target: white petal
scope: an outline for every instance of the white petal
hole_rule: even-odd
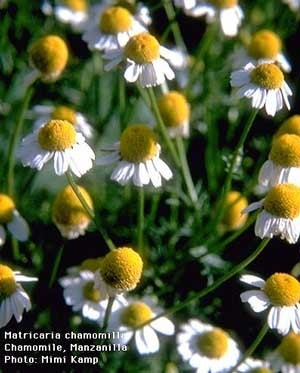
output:
[[[171,170],[167,164],[162,160],[158,157],[156,157],[153,159],[153,163],[158,172],[162,175],[165,180],[167,180],[171,179],[173,175]]]
[[[13,214],[13,218],[12,221],[7,224],[8,229],[17,240],[21,241],[25,241],[28,239],[29,233],[29,227],[27,223],[23,217],[15,210],[14,210]]]
[[[160,318],[152,322],[151,323],[150,325],[156,330],[161,333],[167,335],[173,335],[175,331],[175,329],[174,325],[170,320],[165,317],[160,317]]]
[[[144,354],[153,353],[157,352],[159,349],[159,341],[157,336],[154,330],[149,326],[146,326],[140,330],[136,330],[135,338],[136,346],[140,354]]]
[[[2,225],[0,225],[0,246],[4,245],[6,238],[6,233]]]
[[[113,152],[113,153],[100,157],[96,159],[96,165],[108,165],[117,161],[120,159],[119,152]]]
[[[264,287],[265,283],[265,281],[261,278],[257,276],[253,275],[242,275],[239,280],[250,285],[260,288],[260,289]]]
[[[261,312],[268,308],[270,304],[270,303],[265,293],[259,290],[251,290],[241,293],[240,297],[242,302],[248,302],[254,312]]]
[[[131,83],[136,82],[140,74],[140,65],[136,64],[137,63],[133,63],[129,65],[128,65],[124,73],[124,77],[127,81]]]

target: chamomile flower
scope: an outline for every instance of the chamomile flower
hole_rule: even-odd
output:
[[[270,354],[270,359],[272,367],[274,372],[289,373],[300,373],[300,333],[294,333],[292,332],[285,336],[282,340],[280,344],[274,352]]]
[[[250,212],[263,207],[263,210],[258,214],[255,226],[255,235],[261,238],[267,237],[272,238],[275,236],[279,235],[281,239],[285,239],[290,243],[296,243],[300,234],[300,188],[292,184],[285,183],[283,184],[279,184],[271,188],[263,200],[250,204],[243,212],[245,213]]]
[[[245,65],[249,62],[253,63],[254,65],[261,61],[268,61],[272,62],[277,63],[284,72],[291,72],[291,67],[288,61],[282,52],[282,43],[280,37],[274,32],[270,30],[264,29],[254,33],[246,50],[241,51],[235,55],[235,59],[234,63],[236,67],[240,67]]]
[[[95,283],[95,289],[99,290],[102,295],[113,296],[123,293],[123,292],[133,290],[139,282],[142,274],[143,262],[139,254],[129,247],[121,247],[111,251],[102,259],[100,269],[96,272]]]
[[[81,269],[77,275],[69,275],[64,277],[59,280],[60,285],[64,288],[63,294],[67,305],[72,306],[72,310],[75,312],[81,311],[83,317],[94,321],[101,324],[103,320],[108,302],[107,294],[102,294],[99,290],[94,288],[95,282],[95,272],[101,263],[98,259],[89,259],[89,269]],[[126,300],[121,295],[116,298],[111,311],[114,312],[119,308],[127,304]],[[94,266],[92,266],[92,261],[94,261]],[[82,265],[83,268],[87,266]]]
[[[197,1],[195,6],[189,9],[186,9],[186,14],[195,17],[205,16],[208,23],[217,20],[220,24],[224,35],[231,37],[237,35],[240,26],[244,15],[242,10],[238,3],[238,0],[201,0]]]
[[[183,360],[188,362],[191,367],[195,368],[197,373],[210,373],[227,372],[236,365],[240,356],[240,352],[236,342],[229,336],[229,334],[220,328],[202,322],[196,319],[192,319],[186,324],[182,325],[180,333],[177,336],[177,349]]]
[[[67,64],[69,55],[67,46],[63,39],[56,35],[48,35],[37,40],[32,46],[29,51],[30,62],[36,70],[38,75],[43,81],[47,82],[51,82],[57,80],[62,73],[65,68]]]
[[[270,363],[267,361],[260,360],[258,359],[248,358],[238,367],[237,372],[240,373],[272,373],[272,371],[270,367]]]
[[[82,29],[84,24],[88,18],[88,6],[86,0],[58,0],[53,7],[47,0],[42,5],[42,11],[47,15],[54,14],[55,18],[60,22],[65,24],[69,24],[73,30],[78,31]]]
[[[274,186],[281,183],[291,183],[300,186],[300,138],[298,135],[290,134],[283,134],[273,140],[269,158],[263,165],[259,173],[258,179],[260,184],[264,186]]]
[[[175,331],[174,325],[167,317],[161,317],[151,322],[144,326],[139,328],[139,326],[147,322],[163,311],[159,306],[158,308],[156,304],[150,297],[139,299],[128,299],[129,303],[127,306],[120,308],[110,316],[108,330],[119,331],[121,337],[118,342],[122,344],[128,344],[133,339],[136,347],[139,354],[147,354],[159,352],[160,344],[157,332],[169,336],[173,335]]]
[[[128,41],[131,36],[145,31],[145,29],[135,18],[130,12],[129,10],[121,6],[109,6],[101,4],[103,5],[98,5],[91,8],[91,17],[87,28],[82,37],[84,41],[88,43],[88,47],[92,50],[108,51],[123,47]]]
[[[166,48],[160,45],[157,39],[149,33],[143,32],[131,37],[125,46],[116,50],[109,51],[103,55],[104,59],[110,60],[105,66],[105,70],[108,71],[124,60],[126,61],[126,66],[124,74],[124,78],[131,83],[139,81],[142,87],[150,87],[160,85],[165,82],[166,78],[169,80],[175,79],[175,75],[167,60],[171,60],[173,54]]]
[[[18,282],[26,282],[37,281],[37,278],[29,277],[23,275],[19,272],[15,272],[9,267],[0,263],[0,328],[5,327],[9,322],[13,315],[17,322],[21,322],[23,315],[24,308],[28,312],[31,308],[31,303],[29,298],[27,294],[22,287]]]
[[[253,311],[259,313],[268,309],[269,309],[267,320],[268,324],[271,329],[276,329],[280,334],[284,335],[288,334],[291,330],[296,333],[300,331],[300,283],[296,278],[286,273],[273,273],[266,281],[257,276],[251,275],[243,275],[240,280],[243,282],[258,288],[258,290],[251,290],[241,293],[241,302],[248,302]]]
[[[23,165],[38,169],[40,171],[47,162],[53,158],[54,162],[54,170],[57,175],[63,175],[69,168],[76,176],[80,177],[86,173],[92,167],[95,156],[94,152],[86,142],[84,136],[75,130],[74,126],[68,120],[60,120],[52,119],[31,134],[25,137],[22,141],[19,154]]]
[[[58,194],[55,200],[53,205],[52,218],[55,224],[59,230],[62,236],[68,239],[75,239],[80,235],[84,235],[87,228],[91,220],[90,216],[89,216],[76,195],[73,190],[71,186],[68,185]],[[81,194],[88,205],[93,210],[93,203],[91,198],[87,191],[82,187],[78,187]]]
[[[110,154],[97,159],[97,165],[106,165],[118,161],[118,164],[111,176],[111,179],[116,181],[122,185],[126,184],[132,179],[134,185],[141,187],[150,183],[152,183],[154,187],[160,187],[162,182],[162,177],[168,181],[172,176],[172,172],[165,162],[160,159],[160,145],[156,142],[156,137],[153,131],[145,125],[131,125],[125,129],[121,136],[120,142],[114,145]]]
[[[248,205],[248,201],[240,192],[232,190],[228,193],[224,202],[225,204],[225,210],[224,215],[222,219],[222,223],[223,227],[227,230],[236,230],[240,228],[244,225],[247,220],[247,214],[242,214],[242,212]]]
[[[284,79],[284,75],[280,69],[276,64],[267,62],[265,63],[261,63],[256,66],[250,62],[241,69],[231,73],[231,86],[237,89],[236,94],[238,98],[246,97],[252,99],[252,107],[258,109],[265,108],[267,114],[273,116],[280,110],[283,108],[283,103],[285,104],[288,110],[290,110],[290,106],[288,96],[292,96],[292,91]]]
[[[15,238],[19,241],[27,241],[29,234],[29,228],[27,223],[24,218],[20,215],[15,206],[13,199],[6,194],[0,193],[0,246],[4,245],[6,238],[6,233],[3,225],[5,225],[9,231],[13,236]]]
[[[284,134],[292,134],[300,136],[300,115],[294,115],[290,117],[283,122],[274,135],[274,138],[276,138]]]
[[[34,129],[38,129],[45,123],[52,119],[66,120],[70,122],[74,126],[77,131],[81,133],[87,138],[91,138],[93,134],[93,130],[91,126],[88,122],[84,115],[76,111],[69,106],[61,105],[56,106],[48,105],[35,105],[32,110],[32,116],[36,118],[36,119],[33,125]]]
[[[190,111],[190,107],[184,95],[179,92],[175,91],[171,91],[159,97],[158,104],[159,110],[163,120],[168,130],[170,137],[178,137],[176,136],[185,137],[189,137],[189,127]]]

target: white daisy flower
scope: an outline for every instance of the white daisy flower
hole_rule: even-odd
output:
[[[285,104],[288,110],[290,110],[290,106],[288,96],[292,96],[292,91],[285,81],[283,73],[275,63],[265,62],[266,63],[261,63],[255,66],[251,63],[249,63],[239,70],[232,72],[231,77],[231,86],[237,89],[236,94],[238,98],[246,97],[252,99],[252,107],[258,109],[265,108],[267,114],[273,116],[280,110],[283,108],[283,103]]]
[[[128,82],[132,83],[138,80],[142,87],[150,87],[160,85],[164,83],[166,79],[171,80],[176,77],[167,60],[171,60],[173,53],[166,48],[161,46],[155,37],[145,32],[136,35],[130,38],[125,47],[110,51],[104,54],[103,59],[111,60],[104,67],[107,72],[124,60],[126,61],[126,65],[124,77]]]
[[[241,276],[240,280],[259,289],[260,290],[251,290],[241,293],[240,297],[242,302],[248,302],[253,311],[258,313],[269,309],[267,320],[268,324],[271,329],[276,329],[280,334],[284,335],[288,334],[291,330],[297,333],[300,331],[300,282],[294,277],[285,273],[273,273],[266,281],[254,275],[245,275]]]
[[[55,224],[59,230],[62,236],[68,239],[75,239],[81,235],[84,235],[89,225],[91,218],[87,213],[77,196],[70,185],[68,185],[58,194],[54,202],[52,212],[52,219]],[[91,210],[93,210],[93,203],[91,198],[87,191],[82,187],[78,186],[81,194]]]
[[[236,342],[222,329],[202,322],[196,319],[191,319],[188,323],[181,326],[181,331],[177,336],[177,349],[183,360],[188,362],[191,367],[195,368],[197,373],[209,373],[228,372],[235,366],[238,361],[240,356],[240,352]]]
[[[300,7],[300,0],[283,0],[283,2],[289,6],[291,10],[296,12],[299,11]]]
[[[288,61],[282,52],[282,43],[280,37],[274,32],[270,30],[264,29],[253,34],[249,44],[246,51],[244,49],[234,54],[234,67],[241,67],[245,65],[250,62],[255,65],[258,63],[267,61],[277,63],[284,72],[291,72],[291,67]]]
[[[247,208],[243,210],[243,213],[247,213],[263,207],[263,210],[258,214],[255,226],[255,234],[262,239],[266,237],[272,238],[275,236],[279,235],[281,239],[285,239],[290,243],[296,243],[300,234],[300,188],[292,184],[284,183],[286,184],[279,184],[271,188],[268,192],[265,198],[260,201],[252,203]]]
[[[64,70],[67,64],[69,56],[67,45],[63,39],[56,35],[47,35],[37,40],[31,47],[29,51],[29,56],[31,65],[35,68],[36,78],[40,77],[43,81],[48,82],[52,82],[58,79]],[[30,78],[33,79],[33,76]]]
[[[37,105],[32,108],[31,116],[36,119],[33,124],[34,130],[38,129],[47,122],[52,119],[67,120],[74,126],[77,131],[83,134],[85,138],[91,138],[93,134],[93,130],[91,125],[88,122],[84,115],[74,110],[70,107],[63,105],[54,106],[52,105]]]
[[[31,303],[29,298],[27,294],[22,287],[18,282],[24,282],[37,281],[37,278],[24,276],[19,272],[13,272],[7,265],[0,264],[0,321],[0,328],[5,327],[9,322],[13,315],[18,323],[22,320],[23,310],[29,311],[31,308]]]
[[[95,289],[99,290],[101,295],[105,296],[112,297],[127,291],[133,290],[137,285],[141,278],[143,266],[143,262],[139,254],[129,247],[121,247],[111,251],[102,259],[100,269],[96,272],[95,281]]]
[[[160,159],[160,145],[157,143],[155,135],[153,131],[145,125],[131,125],[125,129],[121,136],[120,142],[114,145],[111,150],[110,154],[97,159],[96,164],[99,165],[105,165],[118,161],[118,164],[111,176],[111,179],[116,181],[122,185],[124,185],[132,179],[134,185],[141,187],[150,183],[152,183],[154,187],[160,187],[162,183],[162,177],[168,181],[172,176],[172,172],[165,162]]]
[[[71,275],[63,277],[59,281],[60,285],[64,288],[63,294],[67,305],[72,306],[72,310],[75,312],[81,311],[83,317],[94,321],[101,325],[103,321],[108,302],[107,294],[101,294],[98,290],[94,288],[95,282],[95,272],[88,270],[81,270],[77,276]],[[112,307],[112,312],[114,312],[122,306],[126,305],[127,302],[123,296],[119,295],[115,300]]]
[[[158,101],[158,105],[160,113],[169,133],[170,137],[174,138],[178,136],[187,138],[189,137],[190,117],[190,106],[187,101],[184,95],[179,92],[175,91],[170,91],[161,96]]]
[[[68,275],[64,277],[64,285],[68,286],[66,285],[71,282],[72,278],[77,277],[78,277],[80,272],[82,271],[86,271],[95,272],[100,268],[100,264],[103,258],[99,257],[97,258],[90,258],[86,259],[79,265],[77,265],[67,268],[66,271]],[[69,283],[68,279],[70,279]]]
[[[300,373],[300,333],[296,334],[292,332],[287,335],[287,336],[283,337],[282,341],[275,351],[270,354],[269,357],[273,371],[273,372],[288,373]]]
[[[298,135],[290,134],[284,134],[275,138],[274,138],[268,160],[264,163],[259,173],[258,179],[260,184],[264,186],[274,186],[283,183],[291,183],[300,186],[300,138]]]
[[[84,41],[88,43],[88,47],[92,50],[109,51],[122,47],[127,43],[131,36],[145,31],[145,27],[140,24],[130,12],[130,11],[121,6],[110,6],[102,4],[103,5],[98,5],[92,6],[90,11],[91,15],[90,19],[87,25],[87,28],[82,37]]]
[[[270,368],[270,363],[267,361],[260,360],[258,359],[248,358],[238,367],[237,372],[240,373],[256,373],[254,372],[261,373],[272,373],[272,371]]]
[[[186,10],[185,13],[188,15],[195,17],[205,16],[207,22],[212,22],[216,20],[220,23],[224,35],[231,37],[237,35],[239,28],[244,17],[243,12],[241,8],[238,4],[238,0],[197,0],[195,6]]]
[[[151,322],[144,326],[139,328],[140,325],[147,322],[163,311],[161,308],[157,307],[154,301],[149,297],[138,300],[130,299],[128,305],[121,308],[112,314],[109,321],[108,330],[119,331],[121,339],[118,342],[122,344],[128,344],[134,338],[135,345],[139,354],[147,354],[159,352],[160,344],[157,332],[168,336],[174,335],[175,330],[174,324],[166,317],[161,317]]]
[[[74,31],[81,31],[84,25],[88,18],[87,0],[56,0],[54,7],[47,0],[43,3],[41,8],[43,13],[49,16],[53,14],[58,21],[62,23],[69,24]]]
[[[7,228],[13,236],[15,238],[19,241],[27,241],[29,234],[29,228],[27,223],[23,217],[19,213],[15,208],[15,204],[11,197],[5,194],[1,193],[0,196],[0,246],[4,245],[6,238],[6,234],[5,230],[3,226],[5,224]]]
[[[72,124],[65,120],[53,120],[48,122],[23,139],[21,145],[19,155],[24,166],[35,168],[40,171],[49,160],[54,159],[54,170],[57,175],[63,175],[69,168],[76,176],[80,177],[85,174],[88,170],[92,168],[95,155],[93,151],[85,141],[84,137],[81,133],[77,132]]]

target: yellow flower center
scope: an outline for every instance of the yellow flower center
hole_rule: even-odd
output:
[[[59,75],[64,69],[67,63],[68,59],[68,49],[63,39],[57,36],[53,35],[49,35],[38,40],[34,43],[30,50],[30,58],[32,62],[36,69],[40,71],[44,75]]]
[[[274,163],[284,167],[300,167],[300,137],[297,135],[289,134],[285,134],[280,136],[273,140],[272,146],[270,154],[270,158]]]
[[[125,47],[125,56],[138,64],[144,64],[149,63],[159,58],[160,54],[160,45],[155,37],[147,33],[140,33],[130,38]]]
[[[85,260],[81,263],[80,268],[82,270],[88,270],[92,272],[96,272],[100,267],[102,260],[102,258],[90,258]]]
[[[272,373],[271,369],[262,367],[258,367],[260,368],[255,368],[250,371],[252,373]]]
[[[53,219],[56,223],[67,226],[78,226],[90,223],[90,218],[83,206],[70,185],[69,185],[59,193],[56,198],[53,205]],[[93,209],[93,203],[91,198],[87,191],[82,187],[78,186],[80,192],[90,208]]]
[[[150,307],[144,303],[142,302],[134,302],[128,306],[124,309],[121,315],[121,320],[124,325],[130,327],[135,328],[151,319],[153,315]]]
[[[265,63],[258,66],[251,71],[250,76],[252,82],[266,89],[273,89],[280,88],[282,85],[284,81],[284,76],[282,72],[279,67],[278,68],[275,64],[269,63]]]
[[[100,272],[103,279],[108,285],[116,289],[123,290],[130,290],[136,287],[137,284],[140,280],[142,274],[143,262],[139,254],[132,249],[127,247],[122,247],[111,251],[104,257],[100,268]]]
[[[133,18],[130,12],[126,9],[122,7],[118,6],[109,7],[103,11],[100,17],[100,30],[105,33],[110,34],[114,34],[114,35],[119,33],[128,31],[132,25]]]
[[[59,106],[55,107],[51,115],[51,118],[54,119],[65,120],[69,122],[74,125],[76,122],[76,112],[72,109],[66,106],[60,105],[62,106]]]
[[[280,53],[281,49],[281,41],[279,37],[273,32],[269,30],[260,30],[253,35],[249,46],[248,47],[248,52],[250,56],[256,59],[270,58],[274,58]]]
[[[275,273],[267,279],[264,287],[264,291],[270,300],[273,305],[278,306],[292,306],[298,303],[300,299],[300,284],[298,280],[292,276],[288,274],[284,273]]]
[[[5,265],[0,264],[0,297],[2,296],[6,297],[9,296],[15,292],[17,288],[17,285],[15,280],[13,271],[7,266]]]
[[[211,359],[218,359],[224,356],[228,350],[229,338],[227,333],[222,330],[218,328],[214,328],[213,330],[206,332],[199,336],[198,341],[198,347],[201,353],[205,356]]]
[[[209,4],[210,3],[219,8],[231,8],[237,5],[238,4],[238,0],[209,0]]]
[[[144,125],[131,125],[125,129],[121,136],[120,141],[120,153],[122,157],[126,160],[130,162],[136,163],[143,162],[152,158],[157,155],[158,151],[158,145],[157,147],[156,137],[154,133],[151,129]]]
[[[11,221],[13,217],[13,212],[15,208],[15,206],[14,202],[8,195],[4,194],[0,194],[0,224],[7,223]]]
[[[283,338],[283,339],[278,349],[280,354],[286,362],[291,364],[296,365],[300,364],[300,333],[296,334],[292,332]]]
[[[74,11],[81,12],[83,12],[87,10],[87,4],[86,0],[63,0],[63,5],[64,5]]]
[[[41,128],[38,133],[38,142],[42,149],[50,151],[55,151],[64,150],[70,148],[75,144],[76,140],[76,132],[74,128],[71,123],[65,120],[51,120]]]
[[[276,137],[286,133],[293,134],[300,136],[300,115],[294,115],[284,121],[275,134],[274,137]]]
[[[172,127],[179,127],[183,125],[183,123],[189,120],[190,113],[190,109],[185,97],[181,93],[174,91],[170,91],[170,92],[160,97],[158,104],[161,115],[166,125]]]
[[[100,300],[101,299],[99,290],[95,289],[94,286],[94,281],[90,281],[86,283],[83,288],[83,294],[85,299],[95,302],[99,302]]]
[[[271,188],[268,192],[266,196],[263,204],[266,211],[275,216],[288,219],[294,219],[300,215],[300,188],[292,184],[285,183],[287,184],[279,184]]]
[[[227,196],[225,203],[225,212],[223,217],[222,222],[228,229],[237,229],[241,227],[246,222],[247,218],[247,214],[242,214],[242,210],[243,210],[248,206],[248,202],[246,198],[242,196],[239,192],[235,191],[230,191]]]

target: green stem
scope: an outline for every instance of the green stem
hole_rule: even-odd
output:
[[[115,249],[115,245],[109,237],[106,232],[101,226],[96,219],[94,212],[90,207],[83,196],[74,180],[72,173],[68,170],[66,173],[66,176],[69,183],[77,197],[80,201],[83,207],[86,211],[89,216],[93,221],[98,231],[99,231],[108,247],[111,250]]]
[[[257,109],[252,111],[250,116],[249,116],[245,126],[239,140],[237,145],[234,151],[228,173],[227,174],[224,185],[223,193],[220,198],[216,205],[216,210],[213,228],[209,231],[214,233],[215,229],[217,225],[221,220],[225,212],[225,207],[226,209],[225,203],[228,194],[231,188],[232,180],[237,159],[239,155],[240,151],[244,144],[248,134],[253,124],[257,114],[259,110]]]
[[[247,358],[251,356],[262,341],[266,335],[269,329],[267,322],[266,322],[261,329],[259,333],[251,345],[246,351],[242,357],[236,365],[231,369],[229,373],[237,372],[236,371],[236,370]]]
[[[126,98],[126,91],[125,82],[123,77],[120,73],[118,78],[119,80],[119,94],[118,92],[119,98],[119,116],[120,132],[122,132],[125,128],[126,123],[125,122],[124,118],[125,114],[126,102],[125,96]]]
[[[138,250],[141,251],[143,250],[143,244],[144,224],[144,199],[145,201],[144,194],[144,189],[143,187],[139,187],[138,190],[138,213],[137,232],[137,242]]]
[[[155,116],[159,130],[171,154],[176,165],[176,166],[180,167],[180,160],[176,151],[175,147],[170,138],[162,118],[158,107],[156,99],[155,94],[152,87],[151,87],[147,89],[147,90],[152,110]]]
[[[163,3],[168,20],[170,24],[171,29],[174,36],[174,39],[177,46],[182,47],[180,48],[184,50],[182,51],[186,51],[186,48],[185,43],[182,36],[181,31],[178,24],[176,20],[176,13],[173,6],[172,2],[169,0],[164,0]]]
[[[58,270],[61,260],[63,253],[64,248],[64,244],[63,243],[60,247],[58,252],[56,256],[52,271],[49,283],[49,288],[51,288],[57,276]]]
[[[102,328],[102,332],[104,332],[106,331],[108,326],[109,318],[111,314],[113,303],[115,299],[115,297],[109,297],[107,307],[106,307],[104,319]]]
[[[17,121],[16,127],[15,127],[11,137],[8,150],[7,183],[7,192],[11,197],[14,193],[14,175],[15,157],[16,147],[19,141],[20,136],[22,131],[22,128],[24,120],[24,116],[27,109],[33,93],[33,89],[32,85],[29,85],[25,93],[19,114]]]
[[[267,245],[271,238],[264,238],[253,253],[240,263],[234,267],[227,273],[222,276],[211,285],[205,288],[196,294],[181,302],[177,305],[159,314],[153,318],[144,323],[140,325],[137,329],[141,328],[155,320],[161,317],[172,314],[182,309],[192,302],[197,301],[213,291],[219,287],[228,280],[248,266],[249,264],[255,260]]]
[[[197,194],[190,172],[190,168],[189,168],[186,156],[186,152],[185,150],[183,141],[181,137],[176,137],[176,143],[179,156],[181,164],[181,168],[183,176],[189,194],[190,200],[191,198],[192,203],[196,203],[198,199]]]
[[[11,237],[11,243],[12,247],[13,257],[16,262],[20,260],[20,256],[19,243],[14,237]]]

